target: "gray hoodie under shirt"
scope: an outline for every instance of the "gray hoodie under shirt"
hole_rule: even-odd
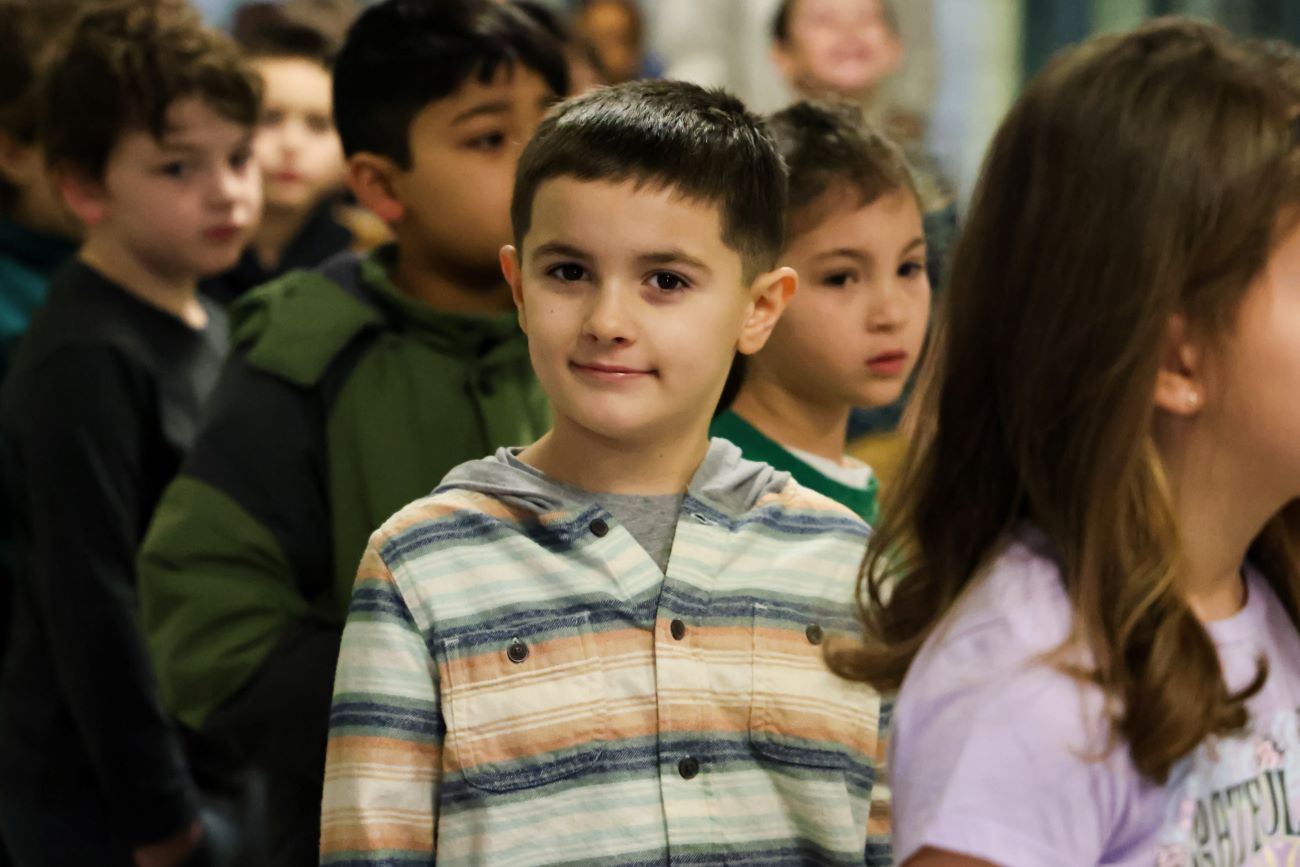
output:
[[[507,500],[521,501],[538,512],[596,503],[609,512],[633,537],[654,561],[662,572],[666,572],[685,493],[648,496],[592,492],[551,478],[518,458],[521,449],[502,448],[490,457],[464,464],[451,472],[439,487],[467,488],[491,494]],[[727,441],[715,439],[689,486],[692,495],[730,514],[739,515],[749,511],[763,493],[782,489],[789,481],[789,475],[766,466],[743,460],[738,449]]]

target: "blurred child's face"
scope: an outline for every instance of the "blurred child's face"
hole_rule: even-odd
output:
[[[774,56],[783,74],[799,92],[814,96],[837,95],[854,99],[869,93],[898,66],[902,59],[902,45],[885,18],[878,0],[798,0],[791,9],[787,43],[775,45]]]
[[[90,184],[93,189],[78,206],[89,233],[101,235],[116,251],[165,280],[188,280],[222,271],[235,264],[261,213],[261,179],[251,155],[251,130],[222,117],[199,98],[190,98],[173,104],[168,114],[168,130],[160,141],[143,129],[125,133],[110,154],[102,183]]]
[[[925,244],[921,216],[914,196],[908,191],[894,191],[860,208],[850,193],[831,191],[827,198],[811,207],[828,207],[830,214],[791,242],[780,259],[799,273],[800,288],[763,351],[751,359],[748,375],[765,377],[808,402],[824,406],[884,406],[898,399],[921,351],[929,319],[930,288],[925,267]]]
[[[703,436],[736,350],[752,352],[763,343],[746,332],[746,323],[755,313],[754,293],[744,285],[741,256],[722,241],[718,207],[683,199],[675,190],[556,177],[543,183],[537,191],[520,261],[512,247],[503,251],[503,267],[512,286],[535,370],[551,402],[558,430],[568,424],[609,440],[632,444],[677,446]]]
[[[602,65],[615,84],[639,78],[643,61],[639,32],[639,24],[632,9],[626,3],[615,0],[595,0],[584,9],[577,23],[577,28],[581,36],[596,52]]]
[[[433,268],[453,278],[481,284],[500,285],[499,250],[511,240],[510,205],[518,156],[557,96],[536,72],[520,66],[513,69],[501,68],[486,85],[473,77],[451,96],[429,104],[415,116],[410,128],[411,168],[397,173],[392,186],[404,212],[396,227],[404,256],[410,251],[423,257]]]
[[[268,58],[255,61],[265,85],[262,121],[254,137],[254,150],[262,172],[266,205],[270,209],[297,211],[312,208],[324,194],[342,185],[345,177],[345,164],[341,144],[333,123],[330,73],[318,63],[302,58]]]

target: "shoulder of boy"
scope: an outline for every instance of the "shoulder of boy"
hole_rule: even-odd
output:
[[[815,514],[817,518],[834,525],[835,529],[847,531],[852,535],[865,537],[870,531],[868,524],[852,509],[828,496],[803,485],[791,476],[784,486],[761,497],[756,505],[760,507],[769,504],[776,504],[788,511]]]
[[[311,387],[318,383],[336,357],[363,331],[384,327],[386,320],[381,313],[318,271],[294,271],[257,288],[238,301],[231,310],[231,347],[246,349],[245,359],[250,366],[279,377],[299,387]]]

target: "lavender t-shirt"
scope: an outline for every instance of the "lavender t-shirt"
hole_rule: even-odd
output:
[[[1271,668],[1265,688],[1249,704],[1251,724],[1242,735],[1208,741],[1176,766],[1167,785],[1159,788],[1141,779],[1123,746],[1107,753],[1102,695],[1041,662],[1040,655],[1059,646],[1069,633],[1072,612],[1055,566],[1044,554],[1041,537],[1028,533],[1010,547],[924,646],[906,677],[895,708],[891,763],[895,852],[900,864],[927,845],[1014,867],[1121,865],[1125,867],[1267,867],[1300,865],[1300,636],[1265,579],[1247,569],[1247,605],[1233,617],[1208,624],[1230,687],[1238,690],[1251,682],[1261,655]]]

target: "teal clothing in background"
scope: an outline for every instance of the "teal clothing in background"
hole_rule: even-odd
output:
[[[740,448],[746,459],[767,464],[778,470],[787,472],[802,485],[828,497],[851,509],[870,525],[874,525],[878,516],[879,483],[873,474],[866,488],[852,487],[829,477],[810,464],[802,460],[779,443],[769,438],[735,412],[728,410],[717,416],[710,427],[710,435],[728,440]]]
[[[7,361],[14,345],[26,330],[34,312],[44,302],[51,277],[77,250],[77,242],[66,237],[40,233],[4,219],[0,224],[0,376],[7,368]]]

